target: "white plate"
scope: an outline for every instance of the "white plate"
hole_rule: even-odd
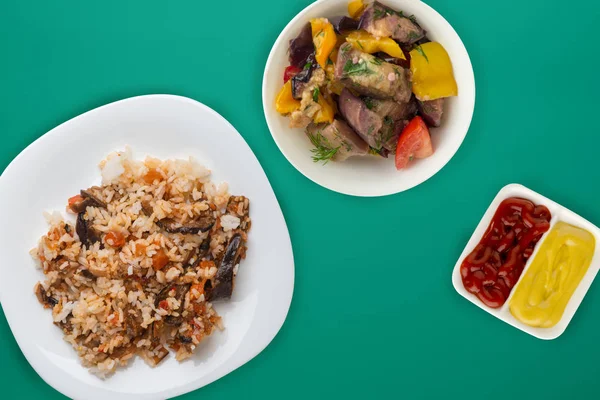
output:
[[[17,342],[30,364],[46,382],[67,396],[79,399],[159,399],[176,396],[201,387],[227,374],[253,358],[267,346],[277,333],[285,320],[293,293],[294,271],[293,255],[288,230],[276,197],[258,161],[239,133],[215,111],[193,100],[177,96],[154,95],[127,99],[90,111],[55,128],[29,146],[6,169],[0,178],[0,287],[2,307]],[[150,155],[165,159],[194,157],[213,171],[213,182],[228,181],[232,194],[243,194],[251,200],[252,229],[249,234],[247,259],[241,264],[232,301],[216,303],[215,307],[224,319],[225,331],[213,333],[190,360],[179,363],[171,356],[153,370],[138,357],[127,367],[106,380],[101,380],[82,367],[74,350],[62,338],[62,331],[53,325],[50,311],[42,308],[33,292],[34,284],[44,276],[27,253],[48,229],[42,213],[46,210],[64,211],[66,199],[80,190],[100,182],[99,162],[112,151],[124,149],[129,144],[136,159]]]
[[[597,227],[568,209],[549,199],[521,185],[515,184],[510,184],[501,189],[487,210],[466,246],[455,266],[452,277],[453,285],[458,293],[482,309],[509,324],[540,339],[550,340],[559,337],[566,329],[586,294],[600,268],[600,231]],[[525,275],[531,262],[535,257],[547,234],[559,220],[584,229],[593,234],[596,240],[595,252],[590,266],[570,300],[559,323],[550,328],[542,328],[534,327],[524,324],[513,317],[509,309],[509,303],[521,280],[518,281],[502,308],[493,309],[486,306],[474,295],[466,290],[463,285],[460,272],[460,266],[465,257],[477,246],[501,202],[510,197],[519,197],[527,199],[538,205],[543,205],[547,207],[552,215],[549,231],[542,236],[526,265],[521,277]]]
[[[448,22],[428,5],[418,0],[381,0],[385,4],[409,15],[414,14],[422,27],[427,31],[430,39],[441,43],[447,51],[452,61],[455,77],[458,85],[459,95],[446,101],[446,108],[442,126],[431,130],[432,140],[435,152],[431,157],[413,162],[408,168],[402,171],[396,171],[392,155],[387,159],[372,157],[354,157],[344,162],[331,162],[324,166],[320,163],[314,163],[311,158],[311,145],[302,129],[289,129],[289,119],[278,114],[274,107],[275,98],[283,84],[283,73],[288,64],[288,42],[298,35],[304,25],[312,18],[348,15],[347,7],[349,0],[320,0],[310,5],[297,15],[282,31],[271,50],[264,72],[262,94],[264,111],[267,123],[274,140],[283,154],[297,170],[316,183],[333,191],[356,196],[382,196],[405,191],[427,180],[439,171],[455,154],[466,136],[473,114],[475,99],[475,86],[473,70],[468,54],[460,38]]]

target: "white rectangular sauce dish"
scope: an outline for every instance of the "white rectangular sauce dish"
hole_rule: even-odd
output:
[[[600,268],[600,229],[588,221],[561,205],[519,184],[510,184],[501,189],[488,208],[460,256],[453,270],[452,279],[454,287],[458,293],[466,299],[482,309],[514,327],[540,339],[551,340],[556,338],[563,334],[581,303],[598,272]],[[505,303],[498,309],[491,308],[482,303],[477,296],[467,291],[463,284],[460,271],[461,263],[476,247],[486,231],[500,204],[506,199],[516,197],[527,199],[538,205],[546,206],[551,213],[550,228],[541,238],[537,244],[533,253],[526,263],[523,271]],[[558,221],[570,224],[588,231],[595,237],[595,248],[591,264],[571,297],[559,322],[551,328],[533,327],[525,324],[515,318],[509,310],[509,304],[514,294],[548,235]]]

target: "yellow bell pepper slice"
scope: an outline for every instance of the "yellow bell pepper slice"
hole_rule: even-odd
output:
[[[440,43],[434,42],[429,42],[418,46],[410,52],[411,59],[410,66],[412,77],[412,88],[413,92],[418,99],[422,101],[433,100],[446,97],[458,95],[458,88],[453,73],[452,63],[446,51]]]
[[[325,18],[318,18],[310,20],[314,45],[315,47],[315,56],[316,60],[323,69],[325,69],[327,62],[327,60],[335,47],[338,40],[332,24]]]
[[[364,4],[363,0],[353,0],[349,2],[348,6],[348,10],[350,17],[354,19],[358,19],[362,14],[365,8],[365,4]]]
[[[278,94],[276,98],[275,105],[276,111],[283,115],[288,114],[300,108],[301,102],[293,98],[292,93],[291,80],[286,82],[283,87]]]
[[[384,38],[377,38],[365,31],[361,30],[357,31],[354,31],[347,35],[346,41],[351,44],[353,47],[366,53],[372,54],[380,51],[399,59],[406,59],[402,50],[398,44],[392,39],[388,37]]]
[[[314,123],[322,123],[326,122],[328,123],[332,123],[334,119],[335,111],[333,101],[329,99],[325,99],[321,93],[319,93],[318,98],[318,104],[322,107],[315,115],[313,119]]]

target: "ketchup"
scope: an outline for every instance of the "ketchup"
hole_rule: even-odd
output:
[[[499,308],[505,303],[512,289],[517,282],[540,237],[550,228],[551,213],[545,206],[535,205],[530,201],[522,198],[508,198],[501,203],[480,242],[462,263],[460,271],[464,287],[471,293],[475,294],[486,306],[493,308]]]

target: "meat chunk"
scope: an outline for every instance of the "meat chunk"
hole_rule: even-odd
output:
[[[383,146],[388,152],[395,153],[399,138],[405,126],[409,123],[409,119],[403,120],[402,119],[394,122],[389,120],[385,120],[392,122],[388,125],[384,124],[384,127],[388,127],[389,130],[384,133],[385,141]]]
[[[313,142],[316,140],[332,149],[337,149],[333,159],[335,161],[343,161],[352,156],[363,156],[368,154],[369,148],[366,142],[361,139],[347,123],[339,119],[335,119],[333,123],[329,124],[312,124],[308,126],[306,132]]]
[[[409,71],[399,66],[385,62],[369,54],[354,49],[350,43],[345,43],[340,48],[335,70],[335,78],[339,80],[346,86],[351,88],[361,94],[380,99],[393,99],[398,102],[404,103],[409,101],[412,93]]]
[[[410,101],[406,103],[401,103],[391,100],[383,100],[367,97],[363,99],[369,109],[376,113],[383,118],[389,117],[394,121],[406,119],[410,119],[416,115],[417,109],[416,99],[413,96]]]
[[[383,125],[383,118],[373,111],[372,112],[361,99],[353,95],[349,90],[345,88],[340,95],[339,100],[339,108],[340,112],[344,117],[348,123],[361,138],[371,147],[377,150],[381,149],[383,143],[381,133],[381,129]]]
[[[412,19],[405,16],[402,12],[393,10],[376,1],[365,9],[360,22],[360,28],[368,32],[377,37],[390,37],[398,41],[403,44],[412,44],[425,37],[425,31]]]
[[[441,125],[441,121],[443,113],[444,98],[439,99],[426,101],[418,101],[419,113],[428,126],[433,127],[438,127]]]

